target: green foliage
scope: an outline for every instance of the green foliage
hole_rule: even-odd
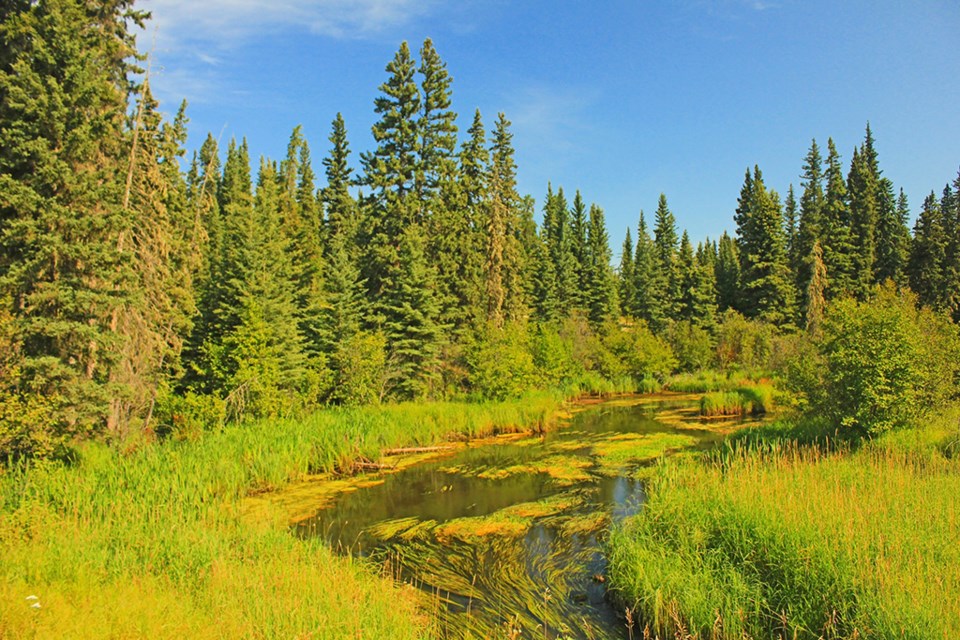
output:
[[[743,299],[741,309],[747,317],[761,319],[779,326],[791,324],[794,318],[795,291],[787,259],[786,240],[783,229],[781,208],[778,194],[766,188],[759,168],[755,166],[752,176],[748,169],[741,192],[735,217],[741,270],[740,274]]]
[[[716,346],[713,336],[705,329],[690,321],[680,321],[670,325],[667,334],[667,338],[678,362],[679,371],[690,372],[702,370],[711,367],[716,357]]]
[[[722,315],[717,331],[717,360],[722,370],[736,368],[752,371],[760,371],[768,369],[774,349],[774,326],[758,320],[748,320],[734,310],[729,310]]]
[[[496,400],[503,400],[519,397],[533,388],[537,380],[537,373],[527,334],[526,327],[518,323],[508,323],[502,327],[490,326],[478,336],[467,357],[471,371],[469,380],[471,389],[481,398]]]
[[[385,336],[381,333],[358,331],[339,342],[331,357],[334,378],[329,401],[347,406],[357,406],[379,403],[384,397],[388,383],[388,374]]]
[[[215,395],[203,395],[190,391],[180,394],[176,394],[164,389],[158,396],[156,403],[155,418],[157,425],[155,430],[158,435],[179,440],[198,440],[207,431],[220,429],[227,423],[227,403]]]
[[[551,388],[562,388],[571,381],[582,375],[586,364],[577,357],[577,352],[583,353],[584,347],[578,348],[574,340],[576,333],[571,331],[573,322],[569,320],[559,329],[552,324],[542,322],[536,325],[531,346],[535,367],[544,387]]]
[[[960,468],[924,442],[931,438],[913,430],[850,453],[829,438],[832,447],[802,446],[788,439],[807,427],[785,424],[763,429],[760,439],[740,443],[709,460],[669,460],[657,469],[643,510],[613,530],[609,541],[610,583],[622,602],[651,634],[663,637],[919,638],[954,637],[960,630],[960,615],[940,605],[958,596],[960,558],[956,545],[946,544],[960,536],[956,519],[945,518],[960,487]],[[907,444],[898,436],[918,434],[921,441]],[[910,514],[891,518],[890,513]]]
[[[810,386],[803,390],[815,399],[813,407],[831,417],[839,426],[872,435],[910,425],[957,394],[957,383],[960,370],[960,340],[956,327],[927,309],[917,309],[912,295],[885,286],[874,300],[867,302],[841,300],[831,307],[824,322],[822,339],[818,344],[825,364],[819,377],[808,376]]]
[[[608,325],[603,340],[604,344],[609,350],[622,364],[625,373],[638,382],[647,379],[663,380],[677,368],[677,360],[668,343],[653,334],[644,322],[639,321],[631,324]]]
[[[119,365],[124,341],[117,331],[119,309],[127,303],[134,274],[129,256],[132,219],[123,202],[123,179],[130,152],[125,124],[134,42],[126,24],[142,24],[144,15],[132,9],[132,1],[114,1],[104,5],[58,0],[40,3],[16,3],[0,12],[3,46],[0,74],[0,125],[4,137],[0,157],[0,294],[11,298],[22,357],[19,377],[24,393],[63,398],[64,410],[50,413],[51,429],[59,437],[86,436],[118,422],[111,401],[124,391],[112,379]]]

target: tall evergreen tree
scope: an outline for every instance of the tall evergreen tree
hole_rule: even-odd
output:
[[[342,237],[347,248],[352,245],[358,232],[358,213],[357,204],[348,190],[353,181],[349,160],[350,153],[346,127],[342,115],[338,113],[332,124],[331,134],[328,139],[332,146],[328,155],[322,162],[325,168],[326,186],[322,189],[320,197],[324,207],[325,239],[328,247],[336,244],[336,238]]]
[[[527,281],[524,246],[521,242],[524,234],[521,216],[521,200],[516,190],[516,167],[509,120],[500,112],[492,135],[490,180],[489,187],[488,235],[486,269],[487,319],[500,327],[505,319],[518,320],[527,317]]]
[[[656,289],[654,280],[656,267],[653,241],[648,231],[643,211],[640,212],[634,258],[634,283],[635,297],[632,304],[632,312],[634,316],[651,324],[655,322],[654,318],[657,303],[654,299]],[[629,300],[623,303],[629,305]]]
[[[552,274],[553,280],[544,288],[549,292],[550,300],[541,306],[552,309],[550,317],[564,317],[568,315],[581,297],[578,288],[577,260],[574,254],[574,241],[572,228],[570,222],[570,211],[561,186],[555,194],[548,184],[548,193],[545,201],[543,223],[541,233],[550,261],[549,270]]]
[[[854,257],[855,249],[851,232],[851,219],[846,186],[843,176],[840,158],[832,139],[828,139],[828,151],[827,166],[825,174],[826,190],[821,233],[825,266],[829,279],[827,294],[828,300],[854,292]]]
[[[184,370],[182,384],[189,388],[203,388],[208,380],[207,361],[203,345],[212,343],[212,333],[217,325],[216,313],[218,296],[221,290],[219,279],[220,258],[223,252],[223,223],[221,218],[219,190],[221,175],[218,145],[212,134],[208,134],[198,153],[194,156],[187,178],[188,206],[194,217],[195,236],[199,244],[201,262],[198,266],[195,281],[197,312],[190,335],[184,347],[182,359]]]
[[[743,307],[745,315],[781,325],[792,323],[794,319],[794,286],[787,261],[786,246],[781,207],[777,194],[765,187],[759,167],[754,166],[753,176],[747,171],[735,215],[741,268],[741,283],[744,300]]]
[[[322,221],[315,192],[314,174],[310,161],[309,147],[298,124],[293,131],[289,140],[286,158],[282,162],[277,176],[278,188],[278,211],[281,231],[285,236],[290,255],[293,281],[296,287],[296,298],[301,334],[305,337],[307,353],[314,358],[322,358],[323,351],[318,334],[323,298],[325,265]]]
[[[236,324],[223,337],[220,362],[225,374],[222,388],[234,417],[278,415],[297,405],[309,390],[310,378],[297,301],[296,273],[289,235],[284,232],[281,208],[281,183],[275,162],[262,159],[259,167],[254,207],[237,210],[237,217],[229,227],[234,231],[229,271],[236,300]]]
[[[908,267],[908,271],[910,287],[917,295],[920,304],[939,310],[944,307],[945,299],[944,293],[946,248],[948,244],[941,205],[932,191],[925,199],[914,228],[913,240]]]
[[[876,233],[879,214],[879,177],[871,163],[872,141],[868,127],[868,141],[859,149],[855,149],[847,181],[847,188],[849,200],[852,241],[855,249],[851,255],[854,293],[862,300],[866,298],[874,281],[874,265],[876,258]]]
[[[587,308],[586,300],[583,294],[587,287],[587,277],[585,266],[587,259],[587,229],[588,225],[587,208],[579,190],[577,190],[570,211],[570,248],[573,258],[577,296],[575,304],[581,308]]]
[[[814,138],[805,158],[801,184],[803,189],[800,201],[800,214],[796,239],[791,256],[791,266],[796,276],[795,284],[800,296],[799,311],[802,317],[806,313],[808,285],[812,276],[810,258],[815,244],[823,240],[825,223],[824,213],[825,199],[823,188],[823,170],[819,147]]]
[[[480,112],[476,110],[472,124],[468,131],[468,138],[463,144],[459,158],[459,175],[460,197],[458,206],[460,218],[459,232],[454,234],[456,245],[454,253],[458,266],[456,278],[458,301],[466,318],[475,319],[484,317],[483,298],[483,274],[485,261],[488,206],[489,154],[486,144],[486,135]]]
[[[701,245],[695,255],[688,233],[684,231],[681,240],[678,258],[681,276],[680,314],[678,319],[706,329],[711,329],[715,326],[716,308],[716,298],[714,266]]]
[[[874,267],[874,282],[880,284],[890,279],[899,286],[906,284],[906,268],[909,251],[910,233],[907,224],[909,213],[906,197],[901,189],[899,199],[895,198],[893,184],[888,178],[882,178],[880,182],[881,196],[877,226],[876,260]]]
[[[628,226],[622,247],[620,263],[617,273],[621,311],[624,315],[632,315],[636,297],[636,286],[634,264],[634,251],[630,228]]]
[[[593,324],[598,326],[615,317],[618,310],[616,281],[611,266],[611,254],[603,210],[594,204],[590,207],[587,238],[587,261],[585,267],[588,285],[587,295],[588,303],[587,311],[588,317]]]
[[[387,67],[388,79],[380,88],[381,94],[375,101],[375,111],[381,118],[371,127],[377,148],[360,156],[365,171],[360,183],[372,189],[365,203],[365,224],[360,239],[367,246],[362,270],[374,314],[369,324],[382,327],[386,338],[387,356],[396,376],[392,383],[394,394],[403,398],[418,397],[431,391],[439,344],[441,303],[436,294],[436,274],[427,257],[424,237],[427,221],[419,191],[424,175],[421,159],[422,141],[420,127],[423,123],[421,94],[414,79],[415,65],[405,41]]]
[[[125,118],[135,46],[128,25],[143,25],[144,14],[134,11],[132,0],[87,3],[65,0],[15,3],[2,10],[0,66],[0,131],[4,131],[0,154],[0,299],[11,300],[21,360],[16,392],[47,398],[54,412],[47,418],[63,438],[118,423],[118,416],[109,414],[116,368],[121,364],[123,340],[116,331],[120,308],[126,303],[132,277],[129,259],[132,216],[121,205],[124,175],[130,156]]]
[[[451,109],[452,98],[451,79],[444,64],[431,41],[428,37],[424,42],[420,52],[421,96],[421,111],[417,128],[419,136],[419,161],[417,165],[417,197],[422,206],[435,207],[442,203],[442,191],[445,183],[451,183],[456,176],[457,164],[455,153],[457,141],[456,113]],[[430,217],[427,211],[422,217]]]
[[[651,280],[650,321],[653,330],[664,330],[667,320],[676,320],[679,316],[680,282],[680,273],[677,261],[678,238],[675,219],[668,206],[666,196],[660,193],[655,220],[653,247],[654,251],[654,269]]]
[[[735,240],[725,232],[721,236],[718,245],[718,256],[715,268],[718,310],[723,312],[729,309],[739,310],[740,278],[740,262],[739,253]]]

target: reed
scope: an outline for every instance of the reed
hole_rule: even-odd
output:
[[[429,626],[412,591],[376,576],[363,562],[338,557],[320,543],[299,541],[287,533],[280,513],[252,523],[240,518],[240,499],[248,494],[273,489],[311,473],[349,468],[350,461],[363,457],[374,459],[386,448],[429,445],[451,438],[550,427],[561,404],[561,395],[541,394],[507,402],[408,404],[322,411],[302,420],[263,421],[203,434],[194,441],[165,441],[124,453],[97,443],[80,447],[72,464],[46,462],[4,471],[0,482],[0,638],[190,637],[194,638],[295,637],[353,638],[358,637],[418,638],[427,634]]]
[[[662,463],[652,483],[645,509],[613,532],[610,539],[611,580],[624,603],[659,637],[672,637],[683,629],[693,638],[789,637],[794,638],[960,638],[960,608],[944,604],[960,602],[960,515],[960,460],[948,453],[950,427],[955,431],[956,412],[915,434],[898,434],[851,449],[847,444],[806,446],[791,440],[745,441],[706,461],[673,460]]]

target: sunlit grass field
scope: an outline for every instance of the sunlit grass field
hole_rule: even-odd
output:
[[[652,484],[646,509],[611,534],[611,579],[625,605],[633,608],[638,638],[646,625],[650,634],[664,638],[887,638],[944,639],[960,637],[960,459],[956,456],[958,413],[954,409],[921,430],[889,434],[852,452],[847,444],[807,446],[768,433],[747,439],[708,460],[672,460],[664,462]]]
[[[240,500],[251,493],[274,489],[312,473],[347,468],[352,460],[377,457],[386,448],[434,444],[448,437],[476,436],[501,431],[546,428],[561,406],[562,395],[542,394],[504,402],[407,404],[346,410],[324,410],[302,420],[263,421],[203,434],[197,441],[169,441],[122,453],[115,448],[93,444],[81,447],[71,465],[49,462],[26,469],[11,469],[0,476],[0,638],[420,638],[431,626],[412,591],[375,575],[371,567],[336,555],[320,543],[298,540],[287,533],[282,517],[253,522],[240,517]]]

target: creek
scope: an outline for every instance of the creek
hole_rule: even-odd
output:
[[[606,593],[603,539],[610,526],[641,508],[645,497],[642,477],[663,455],[683,455],[714,445],[726,432],[743,425],[736,421],[701,421],[695,396],[646,396],[597,404],[575,412],[561,427],[540,435],[501,436],[462,444],[453,448],[419,455],[394,469],[365,474],[336,486],[310,516],[297,520],[292,529],[300,537],[320,536],[338,552],[372,559],[388,575],[419,589],[429,610],[435,611],[435,634],[445,638],[627,638],[622,612],[615,609]]]

